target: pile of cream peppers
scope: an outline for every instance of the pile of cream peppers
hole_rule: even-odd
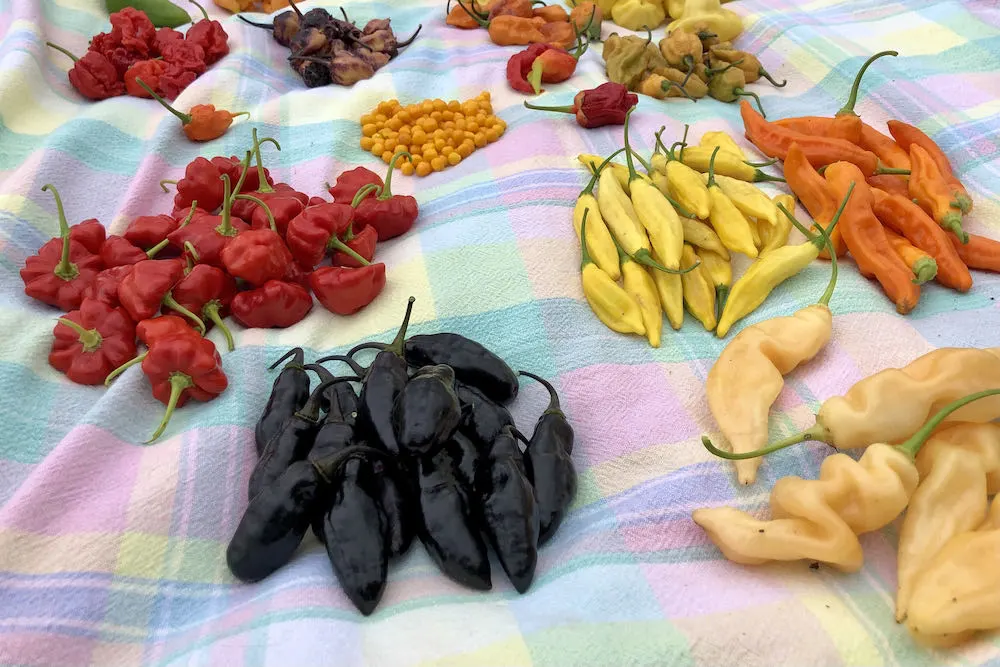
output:
[[[614,23],[624,28],[635,31],[646,29],[656,29],[668,16],[673,20],[667,27],[668,31],[680,30],[693,33],[703,32],[717,34],[722,41],[730,41],[742,32],[742,19],[738,14],[720,5],[731,0],[594,0],[606,18],[610,16]],[[575,6],[580,0],[570,0],[568,4]]]
[[[827,306],[812,305],[793,314],[749,326],[734,337],[708,375],[707,390],[710,408],[732,452],[721,451],[703,437],[704,446],[717,455],[734,460],[740,483],[753,484],[762,455],[809,439],[824,442],[839,450],[865,449],[859,460],[840,452],[825,458],[816,481],[790,476],[776,482],[770,494],[771,520],[762,520],[732,507],[696,509],[692,518],[730,561],[747,565],[802,560],[824,563],[845,572],[858,572],[864,561],[858,535],[884,528],[905,512],[899,534],[896,617],[920,643],[935,646],[958,645],[979,631],[1000,628],[1000,495],[989,504],[989,497],[1000,491],[1000,424],[992,422],[1000,417],[1000,349],[943,348],[924,355],[902,368],[888,369],[857,382],[848,392],[824,401],[811,428],[768,446],[768,412],[783,386],[783,376],[816,356],[830,338],[832,319]]]

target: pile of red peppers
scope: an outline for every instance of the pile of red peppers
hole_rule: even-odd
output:
[[[183,33],[168,27],[156,28],[144,11],[127,7],[110,15],[111,32],[97,34],[91,39],[87,52],[79,58],[66,49],[51,43],[46,43],[72,58],[74,64],[67,74],[70,82],[82,96],[92,100],[101,100],[126,94],[147,98],[151,95],[135,81],[138,77],[165,99],[174,99],[210,66],[229,53],[228,35],[218,21],[210,20],[205,9],[192,0],[201,10],[204,18],[194,23]]]
[[[270,143],[281,150],[274,138],[259,139],[254,129],[252,149],[243,157],[195,158],[177,183],[172,213],[135,217],[121,235],[108,235],[103,225],[94,218],[69,226],[57,189],[48,184],[58,210],[60,235],[44,244],[21,271],[25,294],[65,312],[54,329],[49,363],[75,383],[90,385],[108,384],[131,366],[140,364],[152,387],[152,394],[168,408],[151,441],[162,434],[175,408],[189,400],[210,401],[226,388],[227,382],[215,344],[203,336],[213,325],[219,329],[231,352],[235,347],[232,335],[223,320],[229,315],[245,327],[286,328],[302,320],[313,308],[313,294],[322,306],[335,314],[348,316],[364,308],[382,292],[386,281],[385,264],[373,262],[377,243],[409,231],[419,214],[415,198],[391,193],[392,161],[384,178],[362,166],[342,173],[328,189],[333,201],[300,192],[287,183],[276,183],[261,161],[261,146]],[[138,354],[137,340],[147,348]]]

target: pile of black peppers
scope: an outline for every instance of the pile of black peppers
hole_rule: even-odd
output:
[[[291,9],[277,15],[271,24],[256,23],[240,16],[243,21],[251,25],[271,30],[273,39],[292,51],[288,59],[291,66],[310,88],[334,83],[346,86],[374,76],[375,72],[399,54],[400,49],[412,43],[422,26],[407,40],[399,42],[390,26],[390,19],[372,19],[362,28],[358,28],[341,8],[343,20],[336,18],[325,9],[315,8],[304,13],[290,0]]]
[[[552,384],[529,372],[515,373],[504,361],[482,345],[454,332],[405,337],[414,301],[411,296],[401,328],[392,343],[362,343],[343,356],[328,356],[306,365],[302,349],[293,349],[270,368],[285,362],[254,432],[259,459],[249,480],[249,503],[226,552],[231,573],[244,582],[260,581],[288,562],[310,527],[325,546],[335,574],[347,596],[364,615],[373,613],[385,589],[389,561],[405,553],[416,535],[444,575],[477,591],[493,587],[487,545],[491,547],[512,584],[521,594],[531,586],[538,550],[557,530],[576,492],[577,480],[571,457],[574,436]],[[530,438],[520,434],[506,406],[518,395],[519,375],[542,383],[551,397]],[[322,363],[342,362],[355,374],[335,377]],[[353,357],[365,348],[379,351],[366,369]],[[320,385],[311,390],[310,371],[320,377]],[[360,384],[360,395],[351,384]]]

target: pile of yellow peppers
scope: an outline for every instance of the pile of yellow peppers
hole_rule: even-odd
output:
[[[694,33],[715,33],[722,41],[730,41],[742,32],[742,19],[738,14],[720,5],[731,0],[596,0],[596,3],[606,17],[610,16],[614,23],[629,30],[655,29],[669,16],[672,20],[667,28],[670,32],[679,30]],[[581,0],[568,0],[569,6],[575,6]]]
[[[1000,495],[988,500],[1000,490],[1000,400],[1000,348],[942,348],[919,357],[905,367],[884,370],[857,383],[846,393],[823,402],[813,427],[764,448],[737,452],[736,439],[762,430],[766,442],[768,403],[775,391],[742,414],[742,430],[731,420],[724,429],[735,453],[721,451],[704,438],[705,446],[717,455],[743,463],[799,442],[818,439],[840,450],[865,448],[859,460],[840,452],[825,458],[816,481],[787,476],[776,482],[769,497],[773,518],[765,521],[732,507],[696,509],[692,517],[729,560],[747,565],[778,561],[806,560],[825,563],[845,572],[859,571],[864,561],[858,535],[881,529],[905,512],[899,533],[896,617],[919,643],[946,647],[966,641],[977,632],[1000,627]],[[709,399],[716,417],[740,395],[758,394],[759,378],[780,377],[817,352],[829,337],[826,325],[816,326],[811,344],[801,330],[788,332],[788,318],[778,318],[744,330],[730,344],[712,371],[731,384],[725,389],[709,380]],[[774,340],[764,340],[764,330],[807,349],[785,355]]]

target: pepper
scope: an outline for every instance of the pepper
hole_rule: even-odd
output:
[[[681,267],[687,269],[693,269],[681,276],[683,288],[683,300],[689,312],[705,327],[706,331],[713,331],[717,325],[716,310],[717,299],[714,288],[714,284],[706,269],[698,262],[698,258],[691,245],[684,244]]]
[[[172,287],[171,293],[175,301],[189,311],[198,314],[202,321],[214,323],[222,333],[226,341],[228,350],[233,351],[235,347],[232,335],[222,318],[227,315],[232,301],[236,294],[236,282],[232,277],[219,268],[203,264],[197,264]]]
[[[450,26],[462,29],[477,29],[483,27],[470,12],[479,14],[482,7],[476,0],[470,1],[471,11],[463,6],[457,5],[453,8],[450,7],[451,0],[448,3],[446,24]]]
[[[708,85],[708,93],[714,98],[723,102],[733,102],[742,96],[752,97],[756,103],[762,118],[766,118],[759,96],[755,93],[744,89],[747,84],[745,74],[738,66],[739,62],[727,66],[720,71],[710,70]]]
[[[494,0],[488,3],[489,12],[486,16],[490,19],[503,15],[516,16],[524,18],[530,18],[534,16],[532,0]]]
[[[693,71],[696,64],[702,61],[704,53],[701,41],[695,34],[683,31],[675,31],[670,33],[659,42],[659,48],[665,60],[670,66],[689,73]]]
[[[960,258],[969,268],[996,272],[1000,272],[1000,242],[984,237],[968,233],[968,243],[963,243],[953,234],[949,234],[948,237]]]
[[[417,370],[402,389],[395,402],[392,415],[395,436],[400,452],[415,456],[432,455],[457,429],[462,417],[461,407],[455,389],[455,371],[445,364],[425,366]]]
[[[366,186],[356,193],[351,205],[355,210],[354,215],[358,230],[362,231],[369,226],[373,227],[378,234],[378,240],[382,241],[400,236],[410,230],[417,219],[419,211],[416,199],[409,195],[394,195],[391,190],[391,179],[396,162],[402,156],[410,158],[410,153],[401,151],[394,154],[389,163],[383,186],[374,194],[375,186]],[[375,196],[368,197],[368,193]]]
[[[616,124],[624,124],[626,113],[638,103],[638,96],[629,92],[625,86],[617,83],[607,82],[592,89],[581,91],[574,98],[573,105],[560,107],[543,107],[524,102],[525,108],[575,114],[578,124],[587,129]]]
[[[646,268],[629,258],[617,243],[615,244],[620,256],[624,290],[638,305],[648,343],[654,348],[658,348],[660,344],[663,317],[656,285]]]
[[[685,124],[685,135],[681,142],[681,158],[674,153],[674,147],[667,151],[659,137],[666,127],[662,127],[656,134],[656,146],[664,148],[664,153],[655,152],[650,162],[654,169],[666,175],[668,193],[684,208],[699,219],[709,219],[711,208],[711,202],[708,190],[698,172],[683,163],[682,158],[688,128]]]
[[[111,61],[102,53],[89,51],[80,59],[67,50],[47,41],[46,45],[59,51],[71,58],[74,63],[72,67],[68,72],[68,77],[71,84],[80,94],[89,99],[97,101],[125,94],[125,86]]]
[[[134,82],[145,90],[148,94],[182,122],[184,134],[192,141],[209,141],[222,136],[232,124],[234,118],[245,115],[249,117],[249,112],[231,112],[222,109],[218,109],[212,104],[199,104],[192,107],[188,113],[183,113],[175,109],[160,96],[140,78],[136,77]]]
[[[825,177],[836,197],[843,197],[853,182],[856,186],[841,223],[842,234],[849,250],[863,275],[876,277],[886,293],[896,306],[897,312],[905,315],[916,306],[920,297],[920,287],[913,282],[911,270],[895,253],[889,244],[884,229],[872,210],[873,196],[859,169],[850,163],[839,162],[832,165],[826,170]]]
[[[608,275],[612,281],[617,281],[621,276],[620,266],[615,242],[601,214],[598,202],[593,193],[600,171],[596,169],[587,186],[580,192],[574,207],[572,222],[578,239],[582,239],[582,223],[585,216],[589,215],[590,229],[590,235],[587,249],[597,267]]]
[[[954,536],[974,530],[982,524],[987,515],[988,493],[995,492],[996,473],[1000,468],[1000,424],[956,424],[934,434],[921,449],[915,460],[921,481],[912,496],[900,529],[897,562],[896,620],[900,622],[906,618],[914,585],[928,564]]]
[[[730,261],[711,251],[700,249],[696,251],[696,256],[703,266],[713,285],[716,299],[715,312],[717,320],[721,316],[729,295],[732,284],[732,267]]]
[[[639,31],[647,27],[652,28],[659,26],[664,20],[666,16],[662,3],[651,0],[618,0],[611,9],[612,20],[618,25],[633,31]]]
[[[871,188],[880,190],[887,194],[898,194],[909,200],[910,198],[908,187],[908,177],[896,175],[878,175],[874,176],[869,176],[866,180]],[[909,162],[909,158],[907,154],[907,162]]]
[[[135,0],[130,1],[126,0],[105,0],[104,4],[109,13],[119,14],[126,10],[131,11],[129,5],[141,7],[140,11],[144,14],[147,22],[154,26],[162,26],[177,27],[190,21],[188,14],[178,6],[166,0],[149,1]]]
[[[226,198],[223,183],[221,179],[223,173],[218,164],[214,163],[203,157],[198,157],[188,164],[183,178],[176,183],[177,193],[174,199],[175,208],[179,210],[187,210],[192,208],[192,203],[197,201],[205,212],[215,211],[222,205]]]
[[[490,543],[513,586],[520,593],[525,593],[531,585],[537,562],[537,550],[540,527],[539,507],[511,426],[506,426],[486,450],[476,478],[476,489],[481,495],[484,528]]]
[[[914,276],[913,280],[916,284],[921,285],[932,280],[936,277],[938,270],[935,260],[925,252],[911,244],[908,240],[889,229],[885,229],[884,231],[891,247],[910,269]]]
[[[519,371],[519,375],[529,377],[543,385],[549,395],[549,404],[537,421],[525,451],[529,479],[534,487],[539,516],[538,544],[545,544],[555,533],[561,524],[575,495],[577,487],[577,477],[571,456],[573,450],[574,432],[561,408],[558,395],[552,384],[537,375],[524,371]]]
[[[186,68],[178,63],[167,62],[166,66],[158,79],[158,90],[162,92],[162,96],[166,99],[174,99],[180,95],[198,76],[196,72]]]
[[[585,35],[590,41],[600,41],[602,26],[605,16],[605,14],[600,6],[588,0],[584,0],[575,4],[570,13],[569,18],[574,27],[580,34]]]
[[[889,194],[872,187],[873,203],[873,210],[888,233],[890,229],[903,236],[916,247],[925,252],[934,260],[937,270],[936,280],[943,285],[962,292],[968,291],[973,283],[969,269],[950,239],[957,241],[954,236],[950,236],[917,205],[912,202],[908,197],[895,194]]]
[[[161,250],[167,246],[167,240],[165,239],[152,248],[145,252],[131,243],[122,236],[113,235],[108,237],[100,250],[100,256],[103,266],[110,268],[137,263],[144,260],[154,258]]]
[[[538,94],[542,91],[541,82],[560,82],[569,79],[574,73],[579,57],[586,49],[586,45],[575,55],[564,50],[552,47],[546,44],[532,44],[525,50],[513,55],[508,61],[506,71],[507,81],[515,91]]]
[[[781,212],[808,238],[806,243],[778,248],[757,260],[733,286],[715,333],[720,339],[727,334],[733,324],[758,308],[772,291],[781,283],[800,272],[817,258],[821,249],[829,244],[829,232],[818,225],[821,234],[813,236],[783,207]],[[835,229],[853,193],[853,188],[849,187],[836,213],[828,226],[829,231]],[[835,265],[832,261],[832,269],[831,286],[819,304],[826,305],[837,277]]]
[[[727,558],[735,562],[751,565],[772,561],[789,561],[808,559],[827,563],[844,572],[855,572],[862,567],[863,555],[857,535],[880,529],[895,519],[906,507],[918,483],[918,472],[913,460],[931,433],[948,415],[970,402],[1000,393],[999,388],[967,396],[948,404],[917,431],[897,446],[884,443],[870,444],[858,462],[842,452],[829,456],[822,463],[818,480],[806,480],[793,476],[782,478],[773,487],[770,498],[773,520],[762,521],[736,509],[726,507],[696,510],[691,518],[706,531]],[[745,456],[720,452],[726,458]]]
[[[534,8],[532,12],[533,16],[543,18],[547,23],[560,22],[568,22],[570,19],[569,13],[562,7],[558,5],[546,5],[542,2],[541,6]],[[539,4],[537,1],[531,5]]]
[[[573,47],[578,41],[578,34],[574,25],[567,20],[554,22],[546,22],[538,25],[538,30],[544,38],[545,42],[561,50],[567,51]]]
[[[140,60],[135,63],[125,72],[124,79],[126,93],[139,98],[152,98],[148,91],[138,84],[136,80],[141,77],[154,90],[158,89],[160,76],[168,66],[161,60]]]
[[[313,302],[310,294],[302,285],[276,280],[271,280],[256,289],[240,292],[234,297],[230,307],[233,317],[242,325],[249,328],[287,328],[301,321],[312,310]]]
[[[55,199],[59,218],[60,237],[44,244],[36,255],[29,256],[20,272],[20,276],[25,286],[24,291],[26,295],[65,311],[70,311],[79,307],[85,290],[93,281],[102,267],[100,258],[90,253],[82,243],[73,240],[58,191],[50,184],[46,184],[41,190],[51,191]]]
[[[458,473],[455,462],[443,447],[433,456],[419,458],[416,471],[420,516],[418,534],[430,557],[444,574],[458,583],[476,590],[488,590],[492,587],[490,567],[486,544],[481,535],[481,527],[475,517],[479,513],[472,507],[472,502],[458,480]]]
[[[777,225],[779,215],[776,206],[772,200],[754,186],[742,180],[715,174],[715,180],[721,190],[732,202],[740,212],[747,216],[766,223],[772,227]],[[707,181],[707,175],[700,175],[701,180]]]
[[[748,182],[784,182],[785,179],[769,175],[763,172],[753,164],[727,150],[721,150],[716,159],[716,173]],[[684,164],[702,173],[707,173],[715,146],[699,146],[687,146],[679,157]]]
[[[203,48],[199,45],[187,40],[173,40],[162,45],[161,54],[163,59],[173,71],[175,76],[181,76],[186,73],[198,77],[207,70],[206,55]]]
[[[773,86],[781,88],[788,84],[784,79],[779,84],[763,66],[758,58],[753,54],[743,51],[734,50],[721,44],[711,47],[711,58],[738,66],[744,73],[746,83],[752,83],[757,81],[762,77],[768,80]],[[699,39],[699,46],[702,44]]]
[[[471,499],[480,499],[481,495],[476,483],[479,472],[483,465],[483,457],[480,451],[490,446],[490,442],[483,445],[475,443],[460,431],[456,431],[443,447],[443,451],[453,460],[457,478],[464,493]]]
[[[645,336],[646,332],[643,313],[635,299],[604,271],[593,262],[587,248],[587,221],[589,209],[584,212],[581,227],[581,280],[584,295],[590,307],[600,321],[614,331],[627,334],[633,333]],[[617,252],[621,252],[617,242],[613,241]]]
[[[349,205],[338,203],[325,203],[304,209],[288,223],[285,238],[289,249],[295,260],[304,266],[312,268],[320,263],[328,250],[340,247],[336,244],[343,245],[337,237],[347,231],[354,219],[354,209]]]
[[[153,216],[139,216],[129,223],[122,236],[132,244],[144,250],[148,250],[166,239],[170,233],[176,230],[181,223],[171,215],[161,214]]]
[[[494,44],[502,46],[525,45],[536,43],[543,43],[549,41],[541,31],[541,27],[547,25],[544,19],[536,17],[529,18],[507,14],[499,15],[487,20],[471,13],[462,0],[457,0],[459,6],[467,12],[472,19],[482,27],[486,27],[491,40]]]
[[[86,385],[100,385],[112,370],[135,356],[135,325],[123,309],[111,306],[96,300],[84,298],[79,308],[60,317],[53,331],[54,338],[48,359],[51,366],[63,373],[73,382]]]
[[[924,149],[937,166],[938,170],[946,181],[953,197],[957,202],[961,211],[966,214],[973,209],[973,202],[967,191],[961,182],[954,174],[950,161],[938,145],[928,136],[916,127],[897,120],[890,120],[887,124],[890,133],[903,151],[910,152],[914,144]]]
[[[112,12],[109,17],[112,28],[110,35],[114,41],[129,50],[137,52],[143,55],[147,55],[151,46],[155,41],[156,34],[154,25],[145,11],[134,7],[125,6],[116,11],[108,9]],[[113,4],[119,4],[116,0]]]
[[[713,252],[728,260],[730,257],[730,253],[712,227],[701,221],[681,216],[681,221],[684,232],[684,238],[685,242],[697,247]]]
[[[138,321],[150,318],[158,312],[162,304],[192,320],[201,332],[205,331],[204,323],[198,316],[177,302],[172,295],[171,290],[184,275],[184,265],[178,260],[157,260],[147,259],[134,264],[132,271],[123,277],[119,286],[118,297],[121,304],[134,320]]]
[[[385,263],[370,263],[341,243],[341,250],[363,265],[359,268],[353,268],[338,266],[323,267],[315,270],[310,274],[309,283],[319,303],[332,313],[344,316],[354,314],[372,302],[385,287]]]
[[[683,293],[683,283],[680,274],[671,274],[660,271],[652,271],[651,275],[657,290],[661,307],[671,326],[674,330],[679,330],[683,324],[684,316]],[[660,261],[654,251],[653,256],[654,260]]]
[[[201,334],[194,330],[186,320],[176,315],[162,315],[143,320],[136,324],[136,335],[139,340],[148,347],[152,347],[162,341],[180,336],[186,336],[194,338],[200,338]]]
[[[186,40],[201,47],[204,51],[206,64],[211,65],[221,59],[229,53],[228,35],[219,22],[211,20],[203,7],[193,0],[189,0],[202,12],[204,18],[194,23],[187,31],[185,36]]]
[[[733,11],[721,7],[721,0],[685,0],[683,11],[680,16],[670,15],[675,19],[666,28],[667,32],[682,31],[696,33],[711,33],[719,40],[723,42],[732,41],[742,32],[742,18]]]
[[[120,305],[118,298],[118,291],[122,278],[133,270],[131,265],[125,265],[103,270],[95,276],[94,280],[87,286],[82,295],[83,300],[89,299],[98,301],[112,307],[116,307]]]
[[[229,176],[224,174],[219,178],[223,181],[224,199],[221,215],[202,215],[189,224],[178,228],[168,236],[170,243],[177,247],[184,248],[188,242],[196,249],[201,262],[217,266],[224,266],[221,256],[224,249],[238,234],[249,230],[249,226],[243,220],[232,215],[231,210],[233,199],[230,189]],[[241,185],[238,181],[234,192],[238,192]]]
[[[405,341],[404,350],[405,359],[410,366],[419,367],[435,365],[446,365],[452,367],[457,381],[477,388],[494,401],[505,404],[516,398],[518,391],[517,376],[503,360],[478,342],[454,333],[438,333],[412,336]]]
[[[751,258],[756,258],[758,254],[748,223],[733,202],[722,190],[715,177],[714,166],[720,148],[715,148],[709,164],[708,176],[706,183],[709,192],[711,209],[710,220],[714,229],[728,250],[744,254]]]
[[[272,227],[268,229],[251,229],[240,234],[224,247],[221,254],[221,259],[229,274],[235,278],[241,279],[255,286],[260,286],[272,280],[279,280],[284,277],[293,258],[283,239],[278,234],[271,218]],[[270,210],[263,205],[265,211],[270,215]]]
[[[359,190],[365,186],[373,184],[380,188],[384,185],[382,177],[364,167],[357,167],[351,170],[343,172],[339,175],[333,186],[327,186],[327,190],[335,202],[342,204],[351,204]]]
[[[605,42],[602,54],[605,61],[606,74],[610,82],[623,85],[630,90],[635,90],[647,72],[655,72],[660,68],[668,68],[667,63],[659,49],[652,42],[651,28],[646,28],[647,35],[645,39],[635,35],[623,37],[613,32]]]
[[[455,391],[461,405],[462,417],[459,428],[462,433],[472,440],[477,448],[484,448],[490,445],[500,433],[504,427],[514,425],[513,419],[509,411],[502,405],[495,402],[475,387],[456,382]]]
[[[618,154],[624,152],[625,148],[621,148],[610,155],[607,160],[596,155],[582,153],[577,156],[578,161],[587,168],[589,172],[599,176],[605,166],[612,170],[613,174],[624,192],[630,194],[629,182],[630,178],[630,174],[626,166],[622,164],[608,161]]]
[[[288,358],[287,362],[273,383],[268,400],[255,426],[255,444],[258,456],[262,455],[266,445],[281,429],[286,421],[304,406],[310,395],[310,378],[304,367],[304,356],[302,348],[293,348],[271,365],[267,370],[272,370]]]
[[[911,163],[908,152],[901,147],[891,138],[883,134],[866,123],[862,124],[859,146],[876,154],[881,162],[888,167],[903,170],[911,170]]]
[[[813,226],[814,230],[819,224],[828,227],[837,208],[838,202],[827,180],[811,165],[798,144],[794,142],[787,153],[784,164],[784,173],[790,188],[817,224]],[[832,228],[830,235],[831,244],[838,256],[844,256],[848,250],[839,228]],[[826,258],[830,257],[830,250],[825,247],[819,256]]]
[[[150,347],[142,363],[142,368],[152,387],[153,396],[166,405],[166,410],[160,424],[146,443],[154,442],[165,430],[175,408],[182,407],[189,398],[199,401],[210,401],[225,390],[228,384],[226,376],[221,367],[215,345],[208,339],[191,336],[174,336]]]
[[[963,243],[967,242],[968,237],[962,226],[962,214],[942,173],[928,152],[915,142],[910,146],[911,172],[908,182],[909,194],[923,210],[927,212],[939,225],[955,234]]]

